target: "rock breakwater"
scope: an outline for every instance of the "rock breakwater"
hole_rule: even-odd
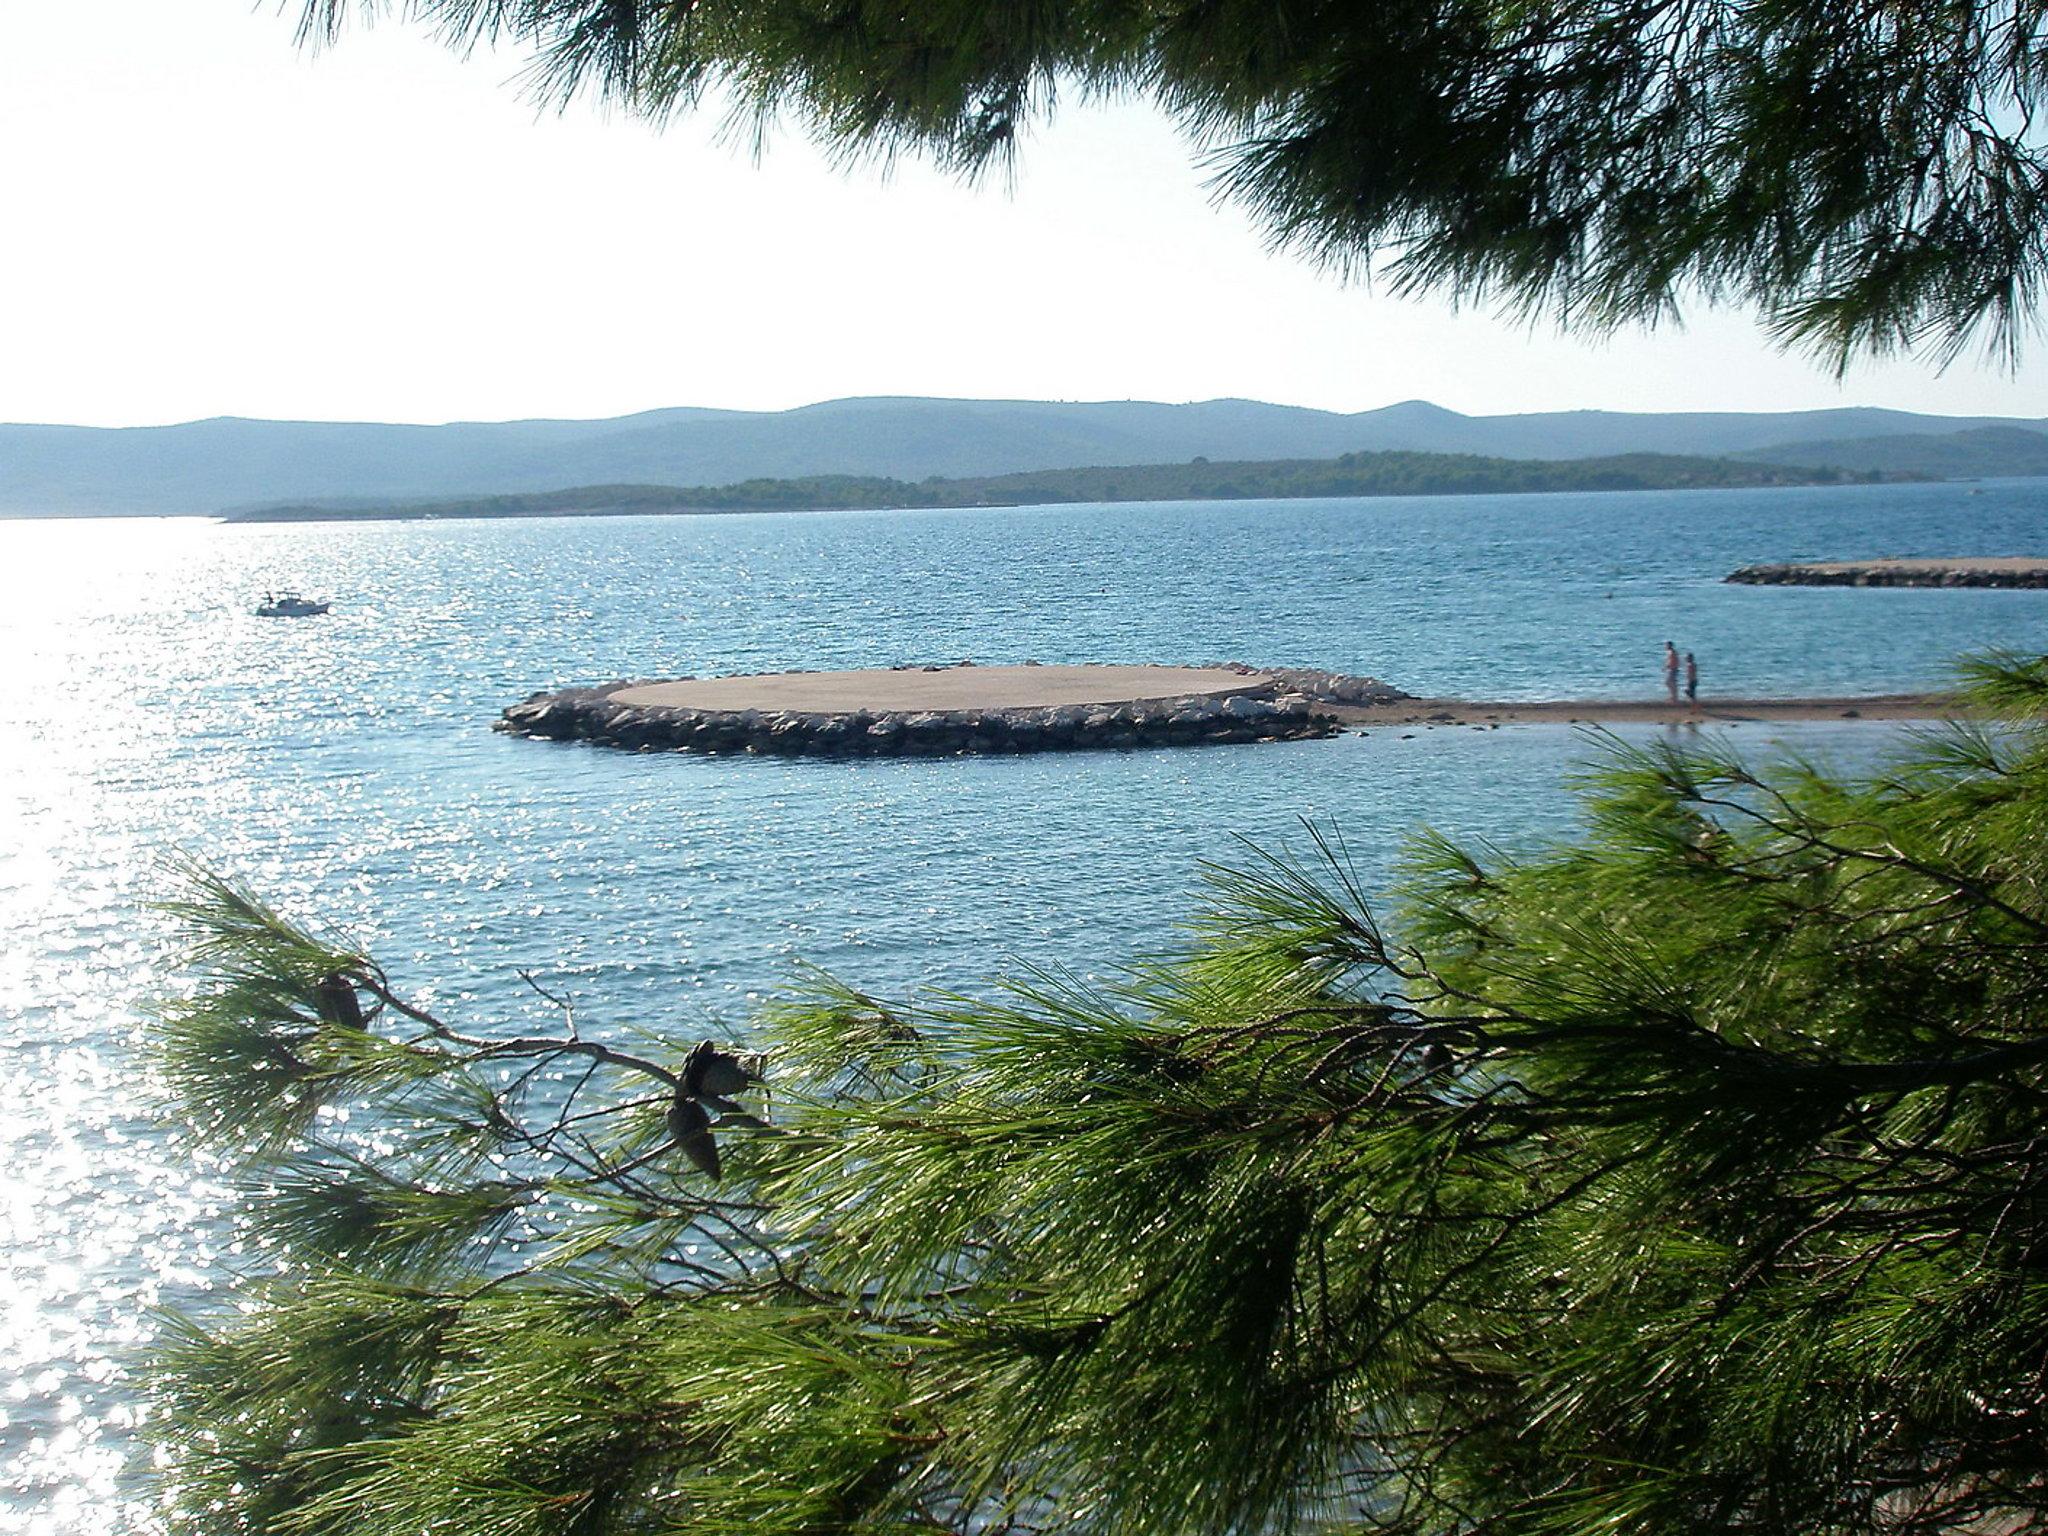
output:
[[[1329,705],[1396,702],[1409,696],[1375,679],[1295,669],[1257,669],[1236,663],[1210,668],[920,668],[861,674],[770,674],[755,678],[728,678],[666,682],[628,681],[539,693],[505,710],[495,729],[533,738],[594,743],[633,751],[833,757],[920,757],[1171,746],[1303,739],[1334,735],[1341,727]],[[775,707],[779,700],[825,700],[834,707]],[[957,707],[915,708],[920,691]],[[959,706],[957,701],[977,693],[997,703]],[[740,707],[707,707],[689,702],[694,696]],[[1090,691],[1112,696],[1075,700],[1062,695]],[[864,684],[881,703],[861,702]]]
[[[1271,680],[1276,687],[1318,703],[1362,707],[1371,707],[1411,701],[1414,696],[1372,677],[1311,669],[1279,667],[1256,668],[1237,660],[1208,663],[1213,668]]]
[[[1743,584],[1876,587],[2015,588],[2048,589],[2048,560],[2025,557],[1985,557],[1981,558],[1879,559],[1860,562],[1777,563],[1746,566],[1724,578],[1725,582]]]

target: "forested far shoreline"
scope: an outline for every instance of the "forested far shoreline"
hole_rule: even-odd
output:
[[[1336,458],[1213,462],[1199,457],[1185,463],[1095,467],[915,481],[852,475],[756,478],[719,486],[598,485],[539,492],[445,498],[281,503],[229,512],[228,522],[379,520],[913,508],[950,509],[1073,503],[1692,489],[1869,483],[1918,477],[1750,463],[1725,458],[1645,453],[1556,461],[1402,451],[1347,453]]]

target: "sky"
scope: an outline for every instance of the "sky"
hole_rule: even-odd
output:
[[[1144,102],[1072,103],[1024,142],[1015,179],[973,186],[915,163],[837,169],[792,130],[757,154],[708,112],[657,127],[589,106],[543,112],[520,89],[516,54],[454,55],[417,27],[387,20],[315,53],[294,46],[295,8],[237,0],[0,1],[0,421],[133,426],[228,415],[317,420],[435,421],[607,416],[679,404],[773,411],[850,394],[1185,401],[1235,396],[1352,412],[1418,398],[1476,415],[1558,409],[1775,410],[1870,404],[1947,414],[2048,415],[2048,340],[2037,341],[2017,374],[1968,357],[1941,374],[1924,360],[1860,367],[1843,380],[1779,350],[1743,312],[1694,312],[1683,325],[1588,339],[1438,300],[1402,299],[1270,252],[1245,215],[1213,200],[1190,148]]]

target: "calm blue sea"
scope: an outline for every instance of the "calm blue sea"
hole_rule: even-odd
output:
[[[962,988],[1025,964],[1095,971],[1172,943],[1204,862],[1299,840],[1302,816],[1335,825],[1377,878],[1420,823],[1520,847],[1569,829],[1568,771],[1592,749],[1568,728],[1382,730],[1317,743],[1013,759],[836,763],[642,756],[506,739],[487,730],[501,706],[537,688],[620,677],[937,661],[1245,661],[1370,672],[1419,693],[1496,698],[1652,695],[1663,639],[1699,654],[1704,693],[1832,694],[1938,685],[1952,655],[1989,646],[2048,651],[2048,594],[1726,588],[1718,578],[1751,560],[2048,552],[2048,480],[1964,486],[237,528],[195,521],[0,521],[0,1157],[0,1533],[146,1530],[140,1485],[121,1471],[138,1438],[128,1358],[148,1333],[147,1308],[217,1282],[238,1261],[212,1191],[152,1118],[133,1052],[150,998],[174,984],[150,900],[165,894],[164,857],[191,853],[368,942],[402,980],[479,1027],[544,1020],[514,971],[527,967],[575,997],[584,1026],[732,1033],[799,955],[873,989]],[[1738,731],[1760,755],[1793,748],[1855,766],[1897,744],[1898,727],[1846,723]],[[333,616],[294,623],[253,617],[262,590],[287,584],[338,600]]]

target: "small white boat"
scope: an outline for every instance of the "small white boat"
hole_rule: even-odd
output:
[[[329,601],[315,601],[291,591],[276,594],[266,593],[265,600],[256,611],[258,616],[269,617],[303,617],[320,615],[328,612],[331,606]]]

